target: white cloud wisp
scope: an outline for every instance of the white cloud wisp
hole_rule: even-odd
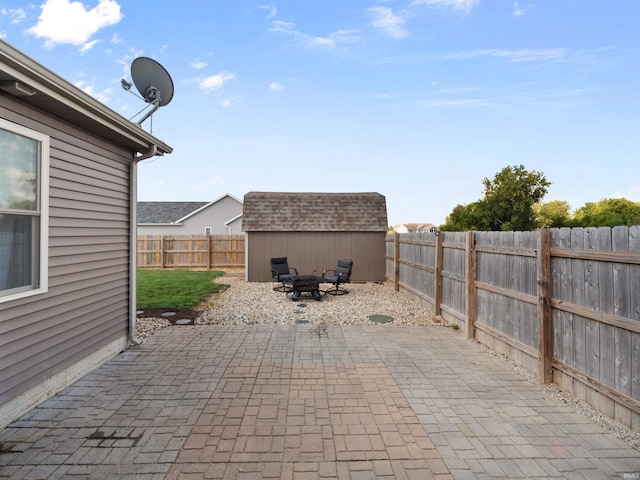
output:
[[[118,23],[122,18],[119,4],[114,0],[100,0],[97,6],[87,11],[82,3],[65,0],[47,0],[41,7],[41,13],[36,25],[26,31],[40,38],[45,38],[45,47],[50,48],[58,44],[70,44],[76,46],[84,46],[90,42],[91,37],[101,29]],[[85,51],[94,44],[83,47]]]

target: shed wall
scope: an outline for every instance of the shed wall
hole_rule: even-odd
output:
[[[0,94],[0,117],[50,136],[49,239],[49,290],[45,294],[0,304],[0,406],[114,342],[121,341],[126,345],[129,302],[129,165],[133,153],[69,125],[58,119],[28,108],[24,105]]]
[[[289,265],[298,269],[300,274],[311,274],[315,271],[318,276],[325,270],[335,269],[338,258],[352,259],[354,263],[351,281],[385,281],[385,240],[386,232],[247,232],[246,237],[246,277],[248,281],[271,281],[270,257],[288,257]]]

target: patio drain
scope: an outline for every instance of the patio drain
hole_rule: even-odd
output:
[[[383,324],[390,323],[394,321],[394,318],[390,316],[386,315],[371,315],[367,317],[370,322]]]

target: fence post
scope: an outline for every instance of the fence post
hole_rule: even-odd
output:
[[[437,316],[441,315],[442,289],[442,265],[443,251],[442,232],[436,232],[435,236],[436,240],[435,250],[434,287],[434,314]]]
[[[551,358],[552,338],[550,304],[550,234],[549,229],[538,229],[537,244],[537,272],[538,294],[538,333],[539,337],[538,342],[538,383],[543,384],[547,384],[552,382]]]
[[[475,235],[473,231],[466,231],[465,254],[465,273],[466,295],[465,312],[467,321],[466,324],[466,338],[473,339],[475,335],[476,305],[476,289],[475,285],[476,277],[476,263],[475,240]]]
[[[394,285],[395,291],[399,291],[399,258],[400,254],[399,237],[399,233],[394,231]]]
[[[235,265],[237,265],[237,239],[235,235],[232,238],[231,250],[232,254],[231,263]]]
[[[211,269],[212,261],[211,262],[212,254],[212,245],[213,235],[209,235],[208,237],[207,235],[207,269],[209,270]]]
[[[160,240],[160,268],[164,270],[165,264],[165,236],[163,235]]]

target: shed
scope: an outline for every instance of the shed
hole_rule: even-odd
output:
[[[378,193],[305,193],[249,192],[244,196],[243,227],[245,234],[245,276],[248,281],[271,281],[270,257],[288,257],[289,265],[297,268],[300,274],[321,274],[323,270],[335,269],[338,258],[353,259],[352,281],[385,281],[385,239],[388,226],[385,196]]]
[[[169,146],[0,39],[0,428],[14,420],[135,342],[136,298],[136,173],[139,160],[172,152]]]
[[[138,235],[236,235],[242,233],[242,201],[230,194],[226,194],[211,202],[173,202],[151,201],[138,202]]]

